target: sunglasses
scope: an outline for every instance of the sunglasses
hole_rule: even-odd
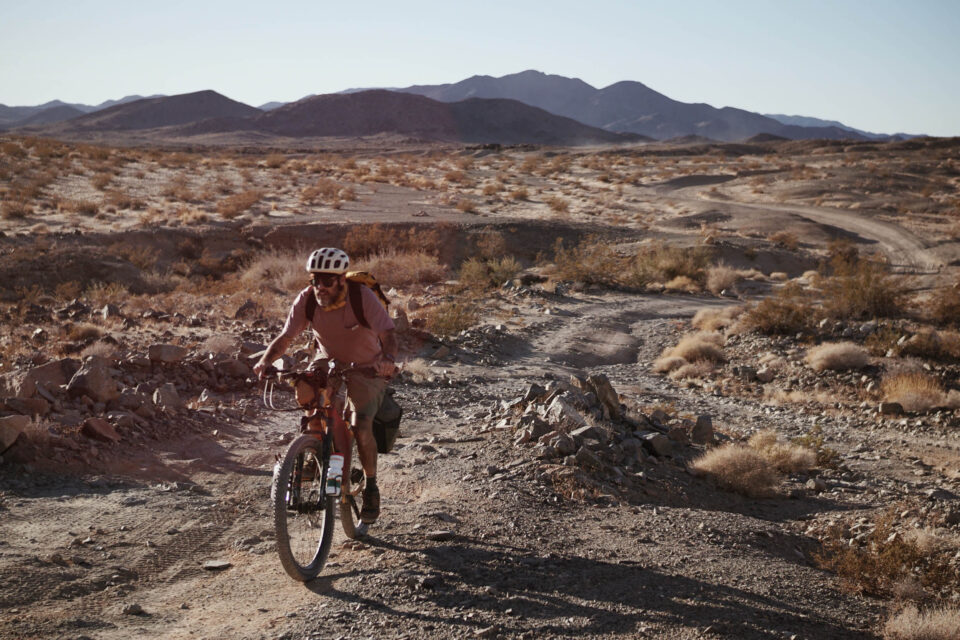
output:
[[[339,276],[338,274],[313,274],[311,278],[311,284],[314,286],[321,286],[328,288],[338,282]]]

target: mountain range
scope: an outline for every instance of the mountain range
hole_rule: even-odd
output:
[[[0,127],[47,135],[78,136],[93,132],[122,132],[150,130],[159,138],[248,132],[287,137],[362,136],[393,134],[424,140],[572,145],[672,139],[692,136],[721,141],[746,140],[758,135],[797,139],[823,138],[869,140],[903,138],[858,130],[838,122],[800,116],[764,115],[730,107],[717,108],[701,103],[678,102],[638,82],[623,81],[598,89],[580,80],[531,70],[500,77],[474,76],[453,84],[423,85],[389,89],[351,89],[335,94],[311,95],[292,103],[270,102],[257,109],[208,90],[174,96],[129,97],[92,106],[55,101],[33,107],[0,107]]]

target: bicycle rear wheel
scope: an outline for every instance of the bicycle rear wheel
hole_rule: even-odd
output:
[[[275,471],[271,488],[278,551],[283,568],[294,580],[307,581],[316,577],[322,569],[326,561],[331,547],[333,535],[335,498],[324,495],[324,488],[327,463],[322,451],[322,441],[315,436],[304,434],[295,439],[290,445]]]
[[[351,442],[352,453],[351,460],[350,481],[349,488],[345,488],[339,502],[341,525],[346,536],[351,539],[365,535],[369,526],[360,521],[359,513],[360,513],[362,491],[365,486],[365,477],[360,462],[356,444],[356,439],[352,437]]]

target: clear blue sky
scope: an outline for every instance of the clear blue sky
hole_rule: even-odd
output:
[[[839,120],[851,126],[872,131],[960,135],[960,2],[953,0],[722,1],[558,0],[537,2],[489,0],[485,2],[368,0],[364,2],[173,0],[150,3],[108,0],[27,2],[23,0],[0,0],[0,104],[31,105],[54,99],[91,104],[132,94],[175,94],[210,88],[252,106],[349,88],[454,82],[476,74],[498,76],[530,69],[579,78],[599,88],[620,80],[637,80],[676,100]]]

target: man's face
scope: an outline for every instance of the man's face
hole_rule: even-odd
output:
[[[311,277],[311,281],[316,297],[321,305],[327,305],[337,299],[345,282],[345,276],[340,274],[318,273],[314,273]]]

